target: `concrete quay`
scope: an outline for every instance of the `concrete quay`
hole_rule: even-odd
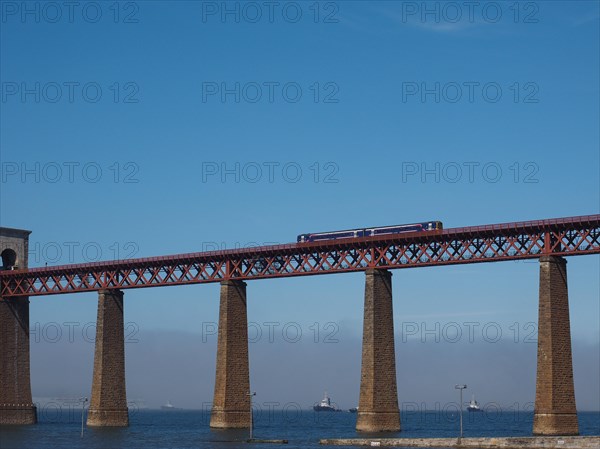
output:
[[[544,437],[538,436],[536,437],[503,437],[481,438],[368,438],[342,439],[320,439],[320,445],[343,446],[397,447],[402,448],[463,448],[494,449],[498,448],[507,449],[598,449],[600,445],[600,436],[584,436]]]

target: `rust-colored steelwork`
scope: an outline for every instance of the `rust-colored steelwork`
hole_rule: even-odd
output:
[[[449,229],[442,231],[432,231],[349,239],[268,246],[246,249],[220,251],[39,268],[27,270],[0,272],[0,296],[5,297],[61,294],[117,288],[121,289],[218,282],[227,279],[251,280],[255,279],[361,271],[378,267],[389,269],[535,258],[545,255],[570,256],[600,253],[600,215],[584,216]]]

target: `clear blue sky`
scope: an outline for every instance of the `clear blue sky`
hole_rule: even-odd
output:
[[[295,241],[298,233],[439,219],[449,227],[598,213],[600,204],[599,111],[599,2],[499,2],[472,10],[432,2],[440,16],[422,10],[422,2],[298,2],[285,11],[255,3],[228,3],[241,13],[223,15],[221,2],[173,2],[145,1],[59,11],[37,1],[27,4],[33,12],[25,15],[20,2],[2,2],[1,41],[1,225],[32,230],[30,266],[95,260],[98,247],[104,260],[116,254],[143,257],[259,243]],[[396,322],[501,321],[503,327],[537,320],[537,263],[507,263],[396,271],[393,278]],[[361,335],[363,274],[251,282],[248,287],[250,321],[336,322],[351,335]],[[217,320],[218,285],[127,291],[126,320],[138,322],[141,329],[198,331],[201,322]],[[573,338],[597,345],[600,337],[599,258],[593,256],[568,259]],[[32,299],[32,321],[94,321],[95,294]]]

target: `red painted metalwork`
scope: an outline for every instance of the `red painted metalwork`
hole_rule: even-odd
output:
[[[379,267],[389,269],[535,258],[545,255],[571,256],[600,253],[600,215],[585,216],[449,229],[442,231],[432,231],[316,242],[299,243],[222,251],[39,268],[27,270],[0,272],[0,296],[4,297],[61,294],[116,288],[120,289],[219,282],[225,279],[250,280],[254,279],[362,271],[368,268]]]

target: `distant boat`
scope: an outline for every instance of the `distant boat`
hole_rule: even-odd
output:
[[[176,409],[173,404],[170,403],[170,401],[167,401],[167,403],[161,406],[161,409],[164,410],[176,410]]]
[[[357,413],[358,409],[358,407],[352,407],[354,408],[350,408],[348,411],[351,413]]]
[[[323,411],[328,412],[336,412],[341,411],[335,407],[335,406],[331,404],[331,401],[326,391],[323,398],[319,403],[314,405],[313,407],[314,411],[321,412]]]
[[[471,400],[468,406],[467,405],[467,410],[470,412],[478,412],[482,411],[478,403],[475,399],[474,395],[473,395]]]

